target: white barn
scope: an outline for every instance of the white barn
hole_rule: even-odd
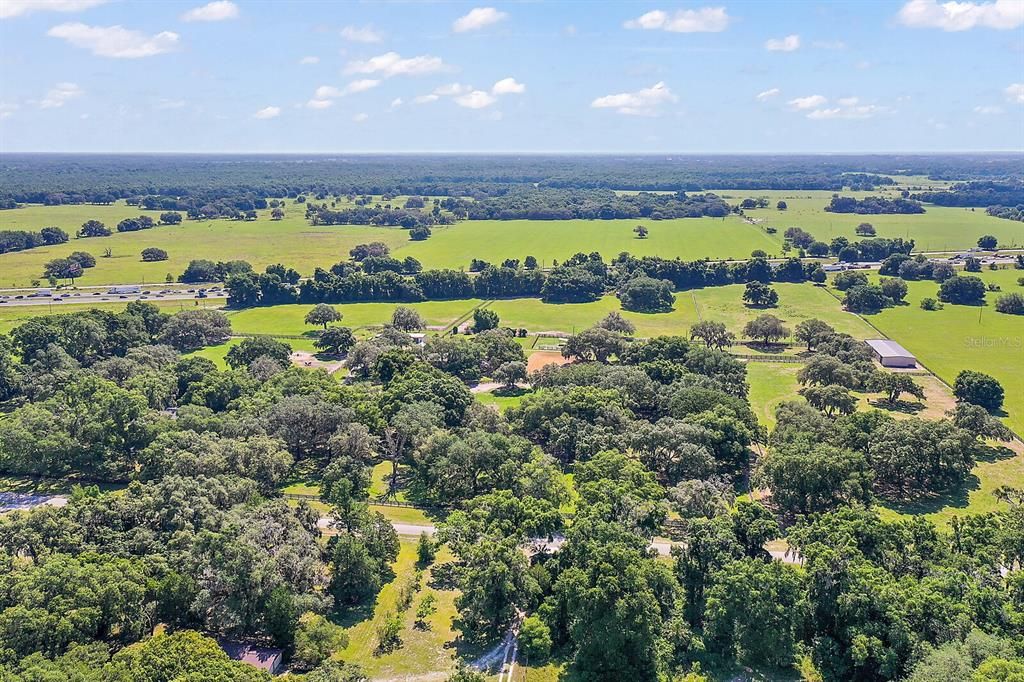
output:
[[[916,358],[912,354],[899,344],[893,340],[872,339],[865,342],[874,352],[877,359],[884,367],[901,368],[913,368],[917,366]]]

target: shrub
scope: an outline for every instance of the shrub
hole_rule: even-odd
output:
[[[144,262],[150,262],[163,261],[169,258],[167,251],[156,247],[148,247],[141,252],[141,257]]]
[[[1020,315],[1024,314],[1024,295],[1017,293],[1011,293],[999,297],[996,302],[995,307],[998,312],[1008,314]]]

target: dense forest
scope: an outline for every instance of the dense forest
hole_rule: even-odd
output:
[[[1024,533],[1024,492],[1001,488],[1004,510],[961,519],[945,531],[922,519],[883,521],[874,507],[878,500],[915,501],[964,482],[975,460],[996,456],[982,438],[1008,438],[998,419],[1002,394],[974,372],[954,412],[942,419],[895,419],[879,409],[855,413],[851,389],[869,386],[894,400],[921,390],[911,376],[877,372],[865,345],[817,320],[803,320],[797,333],[811,353],[800,373],[801,395],[779,406],[770,437],[750,408],[745,364],[723,351],[733,341],[711,320],[696,324],[690,335],[634,339],[631,324],[616,313],[568,339],[563,354],[577,362],[525,375],[523,349],[499,323],[470,336],[432,337],[420,348],[407,333],[425,326],[413,310],[400,308],[379,334],[356,342],[348,328],[327,322],[320,340],[346,355],[351,382],[289,364],[286,342],[253,336],[231,347],[224,370],[205,358],[182,354],[224,340],[232,332],[228,318],[216,310],[190,310],[169,315],[138,301],[121,313],[95,312],[35,317],[0,338],[0,396],[8,410],[0,436],[0,471],[8,474],[75,475],[128,486],[111,493],[92,486],[77,487],[66,505],[0,515],[0,679],[105,681],[192,679],[266,682],[267,674],[228,660],[210,637],[242,638],[283,647],[300,682],[357,682],[367,678],[358,668],[331,657],[348,639],[332,620],[361,613],[393,575],[400,540],[390,522],[367,504],[371,465],[402,466],[410,500],[449,509],[434,539],[422,535],[417,551],[422,569],[435,565],[439,543],[448,546],[455,560],[435,567],[434,577],[457,590],[458,631],[466,644],[494,642],[524,613],[519,639],[537,660],[553,656],[582,680],[705,680],[699,670],[738,664],[766,670],[799,668],[810,680],[1008,682],[1024,670]],[[466,383],[484,376],[509,376],[534,390],[503,414],[478,403]],[[278,490],[294,468],[321,471],[322,511],[285,502]],[[772,495],[759,502],[737,498],[749,478]],[[678,540],[669,557],[658,557],[649,540],[659,534]],[[378,646],[401,648],[400,629],[377,631]],[[773,558],[764,545],[786,538],[789,554]],[[420,587],[412,586],[407,608],[421,609]],[[573,516],[559,511],[572,499]]]
[[[959,180],[996,180],[1021,177],[1019,155],[850,155],[810,156],[770,155],[748,156],[565,156],[519,155],[467,156],[449,155],[119,155],[0,154],[0,206],[12,207],[14,203],[107,203],[117,199],[146,196],[189,197],[202,204],[230,197],[293,197],[301,193],[338,196],[368,194],[497,197],[517,187],[535,186],[562,189],[609,189],[694,192],[719,189],[870,189],[892,183],[879,174],[909,174]]]
[[[828,212],[839,213],[870,214],[917,214],[924,213],[925,209],[919,202],[902,198],[868,197],[861,199],[849,197],[834,196],[824,210]]]

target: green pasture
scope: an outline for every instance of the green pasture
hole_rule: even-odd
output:
[[[775,428],[775,410],[779,404],[789,401],[804,401],[797,392],[800,387],[795,377],[802,365],[798,363],[758,362],[748,362],[746,366],[747,370],[747,379],[750,389],[748,396],[751,407],[760,422],[770,430]]]
[[[888,309],[865,318],[889,337],[899,342],[914,354],[918,360],[950,385],[961,370],[970,369],[987,373],[999,379],[1005,390],[1006,423],[1019,434],[1024,432],[1024,317],[997,313],[994,307],[996,298],[1003,293],[1024,291],[1016,282],[1024,271],[1004,269],[977,273],[984,281],[998,284],[1003,291],[988,293],[985,306],[966,306],[946,304],[940,311],[925,311],[918,306],[922,298],[936,296],[939,284],[929,281],[910,282],[906,305]]]
[[[102,303],[60,303],[33,305],[0,305],[0,333],[6,333],[15,327],[30,319],[51,314],[79,312],[94,309],[111,311],[115,313],[122,312],[130,301]],[[156,304],[163,312],[172,313],[197,307],[218,308],[224,302],[220,299],[170,300],[149,299],[145,302]]]
[[[843,311],[840,303],[825,288],[808,283],[775,283],[772,285],[779,294],[779,304],[772,308],[753,308],[744,304],[742,300],[744,285],[733,285],[706,288],[677,294],[677,307],[679,298],[691,295],[696,304],[701,319],[724,322],[730,330],[740,336],[744,325],[751,320],[763,314],[771,314],[781,319],[791,331],[803,320],[815,318],[825,321],[838,331],[862,339],[871,338],[877,334],[857,316]]]
[[[829,191],[775,191],[771,192],[730,192],[734,197],[730,204],[747,197],[768,197],[771,205],[766,209],[745,210],[746,215],[760,221],[759,226],[776,227],[780,237],[788,227],[799,226],[822,241],[828,242],[841,235],[852,241],[862,239],[856,235],[855,228],[862,222],[871,223],[876,229],[878,237],[914,239],[916,251],[940,251],[959,250],[977,246],[978,237],[988,234],[996,236],[1002,248],[1024,247],[1024,223],[988,216],[982,208],[974,209],[925,205],[925,213],[902,215],[863,215],[830,213],[823,210],[833,195]],[[878,192],[843,192],[842,196],[878,196]],[[784,212],[774,208],[779,200],[786,201],[788,208]]]
[[[326,267],[349,258],[349,250],[358,243],[382,241],[394,248],[410,241],[404,229],[362,226],[309,226],[301,206],[287,204],[285,219],[270,221],[268,210],[260,211],[258,220],[250,222],[230,220],[184,221],[180,226],[159,226],[151,229],[96,238],[72,239],[68,243],[0,255],[0,287],[28,286],[32,280],[41,278],[45,263],[77,251],[86,251],[97,258],[96,267],[88,269],[76,282],[87,285],[117,283],[163,283],[168,273],[176,278],[192,259],[207,259],[215,261],[247,260],[258,270],[275,263],[283,263],[309,276],[317,266]],[[108,206],[32,206],[0,211],[0,229],[39,229],[52,224],[73,235],[87,219],[98,219],[113,231],[121,219],[146,214],[158,220],[160,211],[145,211],[119,203]],[[160,247],[169,253],[168,261],[146,263],[141,261],[140,252],[146,247]],[[113,252],[110,258],[101,257],[107,247]]]
[[[733,216],[721,219],[695,218],[664,220],[579,220],[557,221],[527,220],[500,221],[496,220],[464,221],[453,226],[434,228],[430,239],[420,242],[408,242],[398,251],[401,256],[412,255],[428,267],[466,268],[474,257],[498,264],[506,258],[522,259],[529,255],[534,255],[543,266],[551,266],[553,258],[561,262],[576,253],[600,252],[607,260],[624,251],[637,256],[681,257],[685,260],[747,258],[753,250],[760,249],[770,254],[781,254],[781,234],[774,236]],[[648,239],[638,239],[632,230],[639,223],[650,229]]]
[[[389,321],[394,310],[400,304],[418,311],[429,326],[450,326],[457,320],[471,313],[472,309],[483,303],[478,298],[449,301],[430,301],[406,304],[386,303],[349,303],[332,305],[344,316],[339,324],[356,329],[366,327],[382,325]],[[305,315],[312,309],[313,305],[297,304],[251,308],[228,313],[233,332],[241,335],[260,334],[291,336],[314,336],[322,327],[306,325],[304,321]]]

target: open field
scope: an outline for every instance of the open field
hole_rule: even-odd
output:
[[[1010,269],[977,273],[984,281],[999,284],[1003,291],[987,294],[987,305],[978,307],[946,304],[941,311],[924,311],[918,306],[922,298],[936,295],[938,284],[929,281],[909,282],[908,304],[865,317],[870,323],[914,353],[921,362],[950,385],[961,370],[971,369],[987,373],[999,379],[1005,390],[1006,423],[1020,435],[1024,429],[1024,317],[997,313],[994,308],[995,299],[1003,293],[1024,291],[1016,282],[1024,272]]]
[[[163,282],[168,273],[177,278],[191,259],[246,260],[259,270],[272,263],[283,263],[309,276],[317,266],[326,267],[347,258],[349,249],[360,242],[383,241],[400,257],[413,256],[429,268],[466,268],[474,257],[494,262],[533,255],[546,265],[580,252],[600,251],[607,259],[621,252],[688,259],[713,258],[744,258],[757,248],[776,255],[781,249],[781,239],[734,217],[645,221],[623,220],[599,221],[463,221],[454,226],[434,228],[434,235],[426,241],[412,242],[404,229],[363,226],[309,226],[300,207],[289,203],[284,220],[271,221],[265,209],[254,222],[226,220],[185,221],[179,226],[168,226],[99,238],[71,239],[68,243],[1,255],[0,286],[26,286],[41,276],[45,263],[80,249],[97,256],[97,267],[88,270],[77,282],[89,284]],[[120,202],[107,206],[29,206],[0,212],[0,229],[39,229],[52,224],[73,235],[87,219],[98,219],[114,230],[118,221],[144,213],[157,219],[160,211],[144,211]],[[138,254],[150,245],[168,250],[169,261],[144,264]],[[638,221],[650,228],[650,237],[641,241],[631,232]],[[112,249],[112,258],[100,258],[106,248]]]
[[[876,228],[878,237],[915,239],[917,251],[940,251],[964,249],[976,246],[979,237],[990,233],[998,238],[1001,248],[1024,247],[1024,223],[988,216],[982,208],[974,209],[925,205],[925,213],[902,215],[868,215],[825,213],[824,208],[830,201],[832,193],[825,191],[753,191],[748,193],[736,192],[722,192],[734,196],[730,203],[745,197],[769,197],[770,208],[744,211],[751,218],[763,221],[761,225],[776,227],[780,236],[790,226],[801,227],[822,241],[828,242],[840,235],[852,240],[862,239],[855,234],[855,227],[864,221],[870,223]],[[880,192],[842,192],[842,196],[878,196]],[[779,211],[774,207],[779,200],[787,201],[787,211]]]
[[[51,314],[79,312],[92,309],[106,310],[117,313],[124,310],[129,301],[104,303],[44,304],[36,306],[14,306],[6,307],[0,306],[0,333],[6,333],[15,327],[32,318]],[[219,308],[222,302],[208,299],[204,300],[150,300],[145,302],[156,304],[163,312],[171,313],[186,309],[191,309],[196,307]]]
[[[754,249],[761,249],[770,254],[781,253],[781,235],[772,236],[734,216],[722,219],[694,218],[655,221],[647,220],[541,221],[535,220],[487,221],[463,221],[454,226],[435,228],[430,239],[420,242],[410,242],[399,250],[402,256],[413,255],[428,267],[467,267],[473,257],[499,263],[506,258],[523,258],[528,255],[534,255],[542,265],[550,266],[553,258],[562,261],[578,252],[589,253],[597,250],[608,260],[624,250],[637,256],[654,255],[670,258],[678,256],[686,260],[747,258]],[[632,230],[638,224],[644,224],[650,231],[648,239],[637,239]]]
[[[797,363],[757,362],[747,362],[747,377],[750,388],[749,401],[752,409],[760,422],[770,430],[775,427],[775,408],[783,402],[804,400],[796,393],[800,387],[795,376],[802,365]]]
[[[811,284],[772,283],[779,296],[779,303],[776,307],[764,309],[747,307],[742,300],[744,285],[731,285],[720,287],[713,287],[680,293],[677,297],[694,296],[701,319],[723,322],[740,337],[743,325],[762,314],[771,314],[782,319],[791,331],[802,320],[814,318],[823,320],[839,331],[860,339],[872,338],[875,334],[871,328],[855,315],[843,311],[839,302],[822,287]]]
[[[339,324],[355,329],[381,325],[389,321],[394,310],[400,304],[418,311],[429,326],[449,326],[483,302],[478,299],[463,299],[450,301],[430,301],[407,304],[385,303],[355,303],[337,304],[332,306],[344,315]],[[233,332],[242,335],[261,334],[292,336],[300,335],[313,336],[322,328],[304,324],[304,317],[314,306],[300,304],[252,308],[228,313]]]
[[[270,221],[268,211],[260,211],[258,220],[250,222],[229,220],[185,221],[180,226],[166,226],[97,238],[75,239],[63,244],[4,254],[0,258],[0,287],[28,286],[32,280],[40,278],[46,262],[80,250],[88,252],[97,258],[97,264],[76,281],[81,284],[133,283],[164,282],[168,273],[176,278],[192,259],[204,258],[215,261],[247,260],[257,269],[280,262],[310,276],[316,266],[327,267],[349,257],[348,252],[356,244],[381,240],[394,248],[409,241],[407,232],[403,229],[361,226],[335,226],[311,227],[305,219],[302,208],[288,204],[284,220]],[[98,219],[113,231],[120,219],[146,214],[158,220],[160,211],[145,211],[119,203],[108,206],[36,206],[0,211],[0,229],[37,229],[50,225],[58,226],[73,236],[85,220]],[[146,264],[140,260],[141,250],[148,247],[160,247],[168,252],[170,260]],[[112,249],[112,258],[101,258],[105,248]]]

